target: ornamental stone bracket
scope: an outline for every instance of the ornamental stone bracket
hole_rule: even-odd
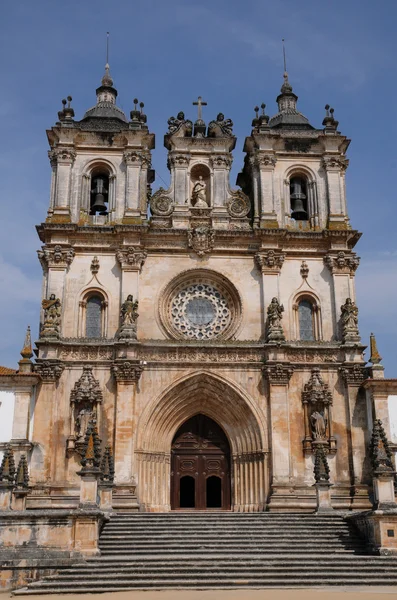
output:
[[[355,363],[351,364],[346,363],[339,368],[339,371],[346,384],[349,385],[360,386],[367,377],[367,370],[363,364],[359,364]]]
[[[117,359],[112,365],[112,373],[118,383],[138,383],[144,368],[140,360],[133,360]]]
[[[65,366],[60,360],[55,359],[49,360],[44,360],[38,359],[34,367],[34,371],[39,374],[43,382],[50,383],[59,381]]]
[[[218,156],[213,156],[210,160],[210,165],[211,165],[213,169],[226,169],[230,170],[232,166],[233,159],[231,155],[216,155]]]
[[[327,453],[336,454],[336,441],[333,435],[332,410],[332,405],[333,401],[332,394],[327,383],[323,381],[319,367],[312,368],[310,380],[305,384],[302,394],[302,401],[304,409],[304,415],[305,437],[303,441],[303,449],[305,454],[310,454],[315,453],[318,445],[322,445]]]
[[[288,385],[290,379],[293,373],[294,368],[291,364],[287,363],[275,363],[277,364],[270,365],[266,364],[263,368],[264,375],[271,385]]]
[[[340,251],[336,253],[329,252],[324,258],[324,264],[328,267],[332,274],[348,274],[353,276],[358,267],[360,262],[360,258],[354,253],[345,253],[344,251]]]
[[[71,264],[75,255],[74,249],[70,246],[62,246],[58,244],[52,247],[48,246],[43,246],[42,249],[37,251],[39,260],[45,274],[48,268],[63,269],[67,269]]]
[[[270,249],[261,251],[255,254],[255,260],[258,267],[263,274],[276,274],[280,273],[282,267],[285,260],[285,254],[278,250],[274,250]]]
[[[192,249],[200,258],[209,253],[213,250],[215,242],[215,230],[209,227],[203,226],[198,227],[194,228],[187,231],[187,239],[188,247]]]
[[[123,247],[119,248],[116,252],[116,257],[121,266],[122,270],[135,270],[141,272],[144,264],[147,257],[147,251],[143,247],[139,246],[131,246],[127,247]]]
[[[268,154],[258,154],[255,158],[255,162],[258,167],[262,170],[273,170],[276,165],[277,161],[277,160],[276,156]]]
[[[168,159],[167,164],[168,168],[172,167],[177,168],[187,168],[190,162],[190,154],[178,154],[170,153]]]

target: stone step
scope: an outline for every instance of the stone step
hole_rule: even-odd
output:
[[[244,578],[236,577],[222,578],[216,577],[206,579],[205,583],[201,579],[171,578],[167,580],[150,578],[145,578],[132,580],[128,579],[119,579],[108,582],[99,578],[95,583],[87,582],[75,582],[65,583],[43,582],[39,585],[30,584],[29,588],[15,591],[15,595],[42,593],[73,593],[111,591],[118,591],[132,589],[163,589],[167,588],[178,589],[192,588],[197,589],[226,589],[255,587],[260,588],[277,588],[292,587],[307,588],[309,582],[311,587],[338,586],[363,586],[368,585],[385,586],[385,577],[365,577],[351,574],[336,578],[330,576],[313,581],[312,577],[292,577],[281,581],[273,576]],[[393,586],[397,584],[397,577],[387,579],[387,586]]]
[[[328,549],[324,548],[308,550],[304,553],[300,548],[292,549],[287,547],[290,553],[294,553],[299,556],[304,560],[307,555],[311,555],[316,556],[316,553],[327,555],[336,553],[341,554],[345,553],[348,554],[361,553],[361,549],[350,549],[338,548]],[[125,556],[145,556],[165,554],[172,549],[166,549],[165,552],[160,552],[158,548],[151,549],[133,549],[129,550],[123,549],[122,555]],[[286,549],[278,548],[266,548],[260,549],[255,548],[255,552],[264,555],[283,554]],[[173,555],[184,556],[188,555],[192,556],[196,554],[195,550],[191,551],[187,549],[172,548]],[[241,547],[242,548],[235,548],[229,553],[238,556],[250,556],[250,552]],[[217,554],[223,548],[207,548],[203,546],[197,550],[201,553],[204,549],[207,555]],[[120,555],[120,548],[106,549],[106,555]],[[362,550],[362,554],[366,553]]]

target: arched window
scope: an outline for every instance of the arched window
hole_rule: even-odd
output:
[[[102,337],[102,321],[103,299],[100,295],[93,295],[87,300],[86,309],[86,337],[91,338],[98,338]]]
[[[108,215],[109,186],[109,173],[103,170],[98,171],[94,171],[91,176],[90,199],[90,214],[93,215],[97,214],[104,215]]]
[[[322,339],[322,332],[321,311],[320,306],[315,297],[307,293],[299,294],[293,305],[293,317],[294,339],[304,341],[317,341]]]
[[[308,188],[307,179],[303,176],[293,176],[290,180],[290,194],[291,216],[294,219],[298,221],[306,221],[309,219],[308,208]]]
[[[315,340],[314,333],[313,304],[308,299],[304,299],[299,302],[298,307],[299,331],[299,339],[305,341]]]

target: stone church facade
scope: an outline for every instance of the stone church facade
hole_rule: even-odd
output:
[[[206,122],[204,118],[212,109],[197,99],[198,119],[191,120],[182,112],[170,119],[164,140],[171,177],[170,187],[152,192],[151,152],[156,142],[141,104],[136,101],[129,119],[116,105],[117,94],[107,65],[95,106],[77,121],[69,98],[64,104],[57,123],[47,132],[51,170],[50,204],[46,220],[37,227],[42,246],[38,253],[43,270],[43,296],[40,334],[34,367],[25,351],[23,369],[34,379],[35,401],[19,402],[15,415],[21,433],[11,441],[17,458],[22,451],[28,454],[30,492],[26,500],[27,509],[74,509],[79,503],[81,453],[88,424],[94,420],[103,445],[113,454],[115,472],[112,505],[115,510],[166,511],[184,509],[229,509],[233,511],[313,511],[316,506],[313,471],[315,450],[320,444],[325,450],[330,470],[332,507],[345,510],[370,508],[371,473],[367,457],[374,413],[385,411],[384,375],[374,352],[372,370],[366,367],[358,327],[354,280],[359,261],[354,249],[361,235],[349,224],[345,180],[349,140],[339,132],[332,108],[327,107],[322,127],[317,129],[297,110],[297,100],[286,74],[277,102],[279,111],[271,118],[258,108],[244,146],[245,160],[235,189],[229,179],[236,141],[231,120],[219,114]],[[376,380],[384,386],[377,397]],[[381,414],[387,430],[387,415]]]

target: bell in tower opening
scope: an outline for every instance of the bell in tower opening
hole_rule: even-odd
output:
[[[101,215],[107,215],[107,199],[109,187],[109,177],[105,174],[101,173],[93,176],[92,181],[93,186],[91,190],[91,205],[90,214],[94,216],[97,212]]]
[[[307,203],[306,182],[303,178],[299,177],[294,177],[290,183],[291,218],[298,220],[304,221],[308,220],[307,207]]]

